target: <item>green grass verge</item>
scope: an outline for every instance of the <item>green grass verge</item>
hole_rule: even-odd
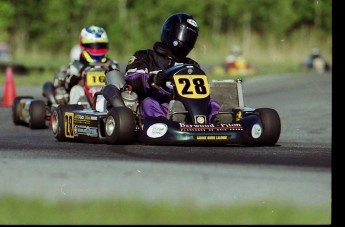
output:
[[[331,224],[331,213],[330,208],[320,206],[320,207],[297,206],[293,205],[271,202],[248,204],[240,204],[228,206],[217,205],[204,208],[198,207],[192,204],[171,204],[167,202],[158,202],[150,203],[139,200],[110,199],[106,200],[70,201],[64,201],[50,202],[42,199],[26,198],[20,198],[13,196],[0,197],[0,224],[98,224]]]

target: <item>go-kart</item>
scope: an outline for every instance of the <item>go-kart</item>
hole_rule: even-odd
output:
[[[232,77],[236,77],[243,76],[253,75],[255,71],[251,65],[242,57],[238,57],[235,61],[228,63],[226,63],[225,68],[226,72]]]
[[[43,85],[43,90],[42,94],[47,100],[37,99],[31,96],[19,96],[14,99],[12,110],[12,117],[15,125],[21,125],[30,127],[32,129],[43,129],[49,127],[51,114],[56,107],[63,104],[67,104],[69,99],[69,94],[63,86],[62,87],[54,88],[53,82],[45,82]],[[93,95],[104,87],[105,83],[105,72],[107,69],[107,65],[97,63],[99,64],[92,64],[84,69],[81,73],[82,83],[82,89],[84,90],[85,96],[81,96],[78,100],[78,104],[82,105],[86,108],[90,108],[93,103]],[[59,72],[60,73],[63,78],[63,72]]]
[[[322,74],[327,72],[330,71],[330,67],[326,61],[321,57],[316,57],[312,59],[311,65],[311,69],[315,70],[318,73]]]
[[[18,96],[13,100],[12,111],[12,118],[15,125],[20,125],[27,126],[32,129],[41,129],[48,128],[49,124],[48,124],[50,113],[44,101],[42,100],[37,100],[33,98],[35,97],[29,96]]]
[[[128,86],[120,88],[110,84],[106,85],[99,95],[105,98],[104,110],[86,109],[79,105],[69,106],[61,105],[53,111],[52,124],[53,134],[58,141],[76,141],[115,144],[127,144],[137,141],[144,144],[179,145],[218,144],[234,144],[254,146],[274,146],[280,137],[281,125],[279,114],[274,109],[268,108],[255,109],[244,106],[242,92],[242,80],[213,81],[209,84],[204,71],[194,65],[184,64],[167,69],[165,73],[170,82],[169,86],[171,92],[167,91],[166,87],[162,87],[152,84],[160,92],[171,97],[167,117],[151,117],[141,118],[140,113],[140,102],[136,93]],[[220,102],[221,108],[215,119],[209,119],[209,104],[211,97]]]

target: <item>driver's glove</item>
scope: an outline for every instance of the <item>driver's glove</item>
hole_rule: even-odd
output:
[[[165,84],[167,80],[167,78],[161,70],[160,72],[159,72],[156,74],[152,75],[149,79],[149,83],[154,83],[159,86],[161,86]]]

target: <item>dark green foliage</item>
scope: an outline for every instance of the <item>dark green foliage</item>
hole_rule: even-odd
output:
[[[197,20],[200,27],[200,34],[207,37],[213,34],[229,34],[248,30],[265,35],[284,36],[304,26],[318,29],[327,34],[332,33],[332,0],[286,0],[282,1],[272,0],[182,0],[169,1],[163,0],[100,0],[96,1],[84,0],[0,0],[0,41],[8,41],[13,48],[20,48],[29,51],[33,49],[48,50],[54,52],[66,53],[72,46],[78,42],[78,37],[81,29],[88,24],[95,24],[105,27],[108,32],[111,50],[118,56],[138,49],[151,47],[152,43],[159,39],[160,29],[165,19],[173,13],[180,12],[191,13]]]

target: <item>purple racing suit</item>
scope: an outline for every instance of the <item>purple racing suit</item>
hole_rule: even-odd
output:
[[[155,42],[153,49],[140,50],[134,53],[131,57],[126,68],[125,77],[126,83],[132,86],[133,91],[137,92],[141,100],[141,115],[144,119],[147,116],[152,116],[156,117],[161,116],[167,116],[170,99],[155,89],[150,87],[149,80],[150,77],[173,66],[183,63],[192,64],[198,67],[200,67],[198,63],[189,58],[180,59],[176,60],[176,57],[169,57],[173,56],[166,45],[160,42]],[[211,98],[209,106],[210,110],[210,114],[209,119],[212,119],[219,112],[220,106],[218,102]]]

